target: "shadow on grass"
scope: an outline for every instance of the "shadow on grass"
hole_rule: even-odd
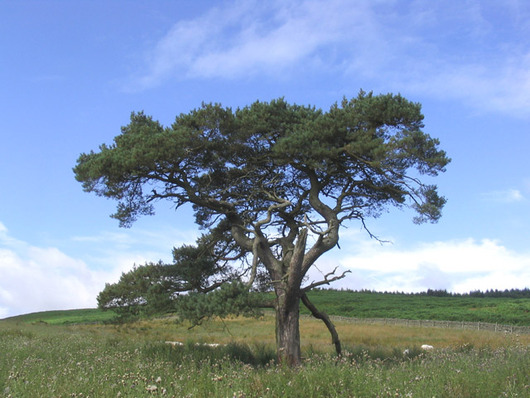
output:
[[[148,343],[142,348],[141,352],[146,358],[160,360],[180,364],[184,362],[190,363],[193,362],[199,366],[204,365],[210,365],[226,361],[239,362],[250,365],[254,367],[262,367],[275,362],[276,355],[273,348],[264,344],[256,344],[252,346],[233,342],[226,345],[222,345],[215,347],[190,341],[181,346],[177,346],[163,343]]]

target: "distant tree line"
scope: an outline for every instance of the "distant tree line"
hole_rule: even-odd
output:
[[[429,289],[426,291],[414,293],[408,293],[396,291],[383,291],[385,292],[365,289],[360,290],[340,289],[340,291],[344,291],[374,294],[391,294],[400,295],[421,296],[444,297],[467,297],[490,298],[530,298],[530,288],[526,288],[522,289],[504,289],[506,290],[489,289],[485,291],[478,290],[474,290],[467,293],[461,293],[449,292],[445,289]]]

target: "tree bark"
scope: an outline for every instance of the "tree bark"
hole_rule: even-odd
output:
[[[299,327],[299,316],[301,291],[300,288],[303,276],[302,272],[302,268],[308,232],[306,228],[300,232],[286,271],[281,273],[281,280],[276,282],[275,290],[277,298],[276,303],[276,336],[278,359],[280,363],[284,363],[290,366],[297,366],[301,364],[300,332]]]
[[[276,307],[276,333],[277,355],[279,363],[294,367],[299,366],[301,362],[300,333],[299,326],[299,306],[300,300],[298,296],[293,297],[289,294],[278,297]]]

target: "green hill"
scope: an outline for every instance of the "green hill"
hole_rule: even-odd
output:
[[[40,323],[54,325],[81,324],[98,323],[108,321],[116,317],[115,313],[111,311],[103,311],[99,309],[76,309],[74,310],[60,310],[39,312],[16,316],[4,319],[6,321],[25,323]]]
[[[442,297],[420,294],[385,293],[326,290],[317,290],[309,293],[310,300],[320,309],[331,315],[360,318],[387,318],[421,320],[434,320],[472,322],[482,322],[524,326],[530,326],[530,297],[517,298],[503,297],[477,297],[469,295],[455,296],[449,295]],[[309,312],[303,308],[304,314]]]
[[[477,297],[469,295],[441,297],[423,294],[405,294],[345,291],[331,290],[317,290],[309,293],[308,296],[318,309],[326,312],[330,315],[359,318],[384,318],[422,320],[433,320],[495,323],[509,325],[530,326],[530,298],[526,297],[517,298],[503,297]],[[64,324],[87,323],[95,323],[109,321],[117,316],[111,311],[102,311],[98,309],[80,309],[72,310],[39,312],[5,319],[17,322],[30,323]],[[302,306],[302,314],[310,313]]]

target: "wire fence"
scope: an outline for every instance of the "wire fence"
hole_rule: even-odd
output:
[[[354,318],[339,316],[329,316],[333,320],[357,324],[378,324],[404,326],[419,327],[426,327],[447,328],[471,330],[488,331],[515,334],[530,334],[530,326],[522,326],[506,325],[494,323],[476,322],[450,321],[426,320],[413,320],[386,318]]]

